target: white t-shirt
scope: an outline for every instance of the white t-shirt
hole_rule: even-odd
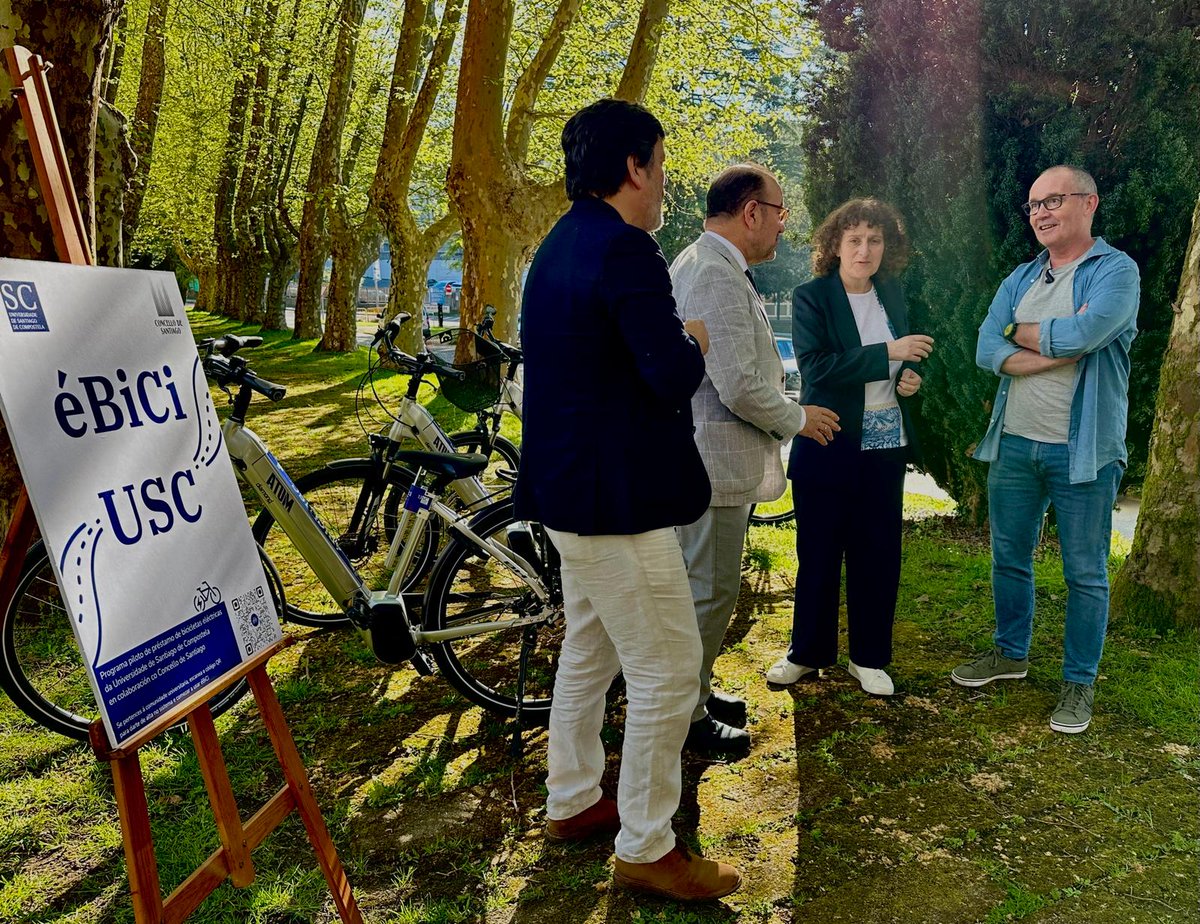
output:
[[[908,445],[895,390],[902,363],[898,361],[889,361],[889,378],[864,384],[864,409],[861,448],[865,450],[903,447]],[[867,293],[847,293],[854,319],[863,345],[891,342],[897,338],[874,287]]]

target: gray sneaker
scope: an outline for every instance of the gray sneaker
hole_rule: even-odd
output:
[[[1074,682],[1064,682],[1060,694],[1057,704],[1051,716],[1050,727],[1055,731],[1070,734],[1081,733],[1087,729],[1092,718],[1094,691],[1093,685]]]
[[[1021,679],[1027,677],[1028,667],[1028,659],[1012,659],[1004,656],[998,648],[994,648],[991,652],[972,662],[956,667],[951,674],[951,678],[955,683],[968,687],[979,687],[997,679]]]

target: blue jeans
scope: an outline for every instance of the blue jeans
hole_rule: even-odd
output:
[[[1111,539],[1112,509],[1124,467],[1118,460],[1101,467],[1094,482],[1070,484],[1067,445],[1038,442],[1005,433],[1001,439],[998,458],[990,464],[988,480],[992,555],[992,580],[996,619],[995,644],[1007,658],[1027,658],[1031,641],[1034,610],[1033,554],[1047,507],[1052,502],[1056,511],[1065,579],[1068,589],[1064,638],[1063,680],[1089,684],[1095,681],[1107,627],[1109,593],[1107,563]]]

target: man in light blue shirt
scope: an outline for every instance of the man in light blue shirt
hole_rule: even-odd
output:
[[[951,678],[962,686],[977,687],[998,679],[1021,679],[1027,674],[1034,608],[1033,555],[1048,504],[1055,505],[1068,595],[1064,636],[1063,687],[1049,724],[1054,731],[1076,734],[1087,729],[1093,713],[1093,688],[1103,647],[1108,615],[1107,561],[1110,543],[1112,507],[1127,460],[1125,444],[1130,344],[1136,334],[1140,272],[1131,258],[1090,233],[1099,199],[1093,177],[1078,167],[1055,166],[1040,174],[1022,207],[1044,252],[1016,269],[1000,287],[978,332],[976,363],[1001,377],[988,429],[974,456],[989,463],[989,503],[993,560],[992,577],[996,619],[993,650],[976,661],[955,668]]]

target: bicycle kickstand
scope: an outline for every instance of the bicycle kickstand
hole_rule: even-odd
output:
[[[536,645],[537,639],[537,630],[531,626],[527,626],[523,631],[517,678],[516,707],[514,717],[514,726],[512,743],[510,747],[510,754],[515,759],[523,758],[523,705],[526,679],[530,654]]]

